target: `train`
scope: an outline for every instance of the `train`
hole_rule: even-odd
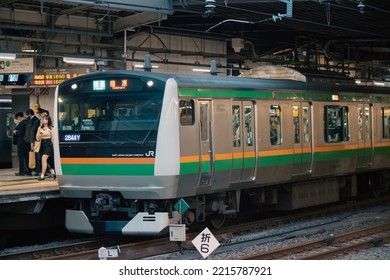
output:
[[[205,223],[215,228],[223,227],[227,217],[233,217],[244,211],[258,211],[264,208],[287,211],[346,200],[388,191],[390,182],[390,89],[385,87],[364,86],[348,83],[306,80],[301,74],[264,78],[260,78],[254,73],[237,77],[229,76],[156,73],[145,71],[117,70],[93,73],[68,80],[58,85],[55,95],[54,123],[55,163],[61,195],[68,203],[65,215],[65,226],[71,232],[90,234],[153,235],[167,234],[170,225],[182,223],[189,227],[194,224]]]
[[[14,118],[12,112],[12,100],[10,95],[0,95],[0,154],[0,168],[12,168],[12,133],[14,126]]]

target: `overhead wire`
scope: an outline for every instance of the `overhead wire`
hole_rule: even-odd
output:
[[[237,14],[236,12],[241,12],[249,15],[253,15],[266,16],[266,18],[257,21],[241,19],[227,19],[222,21],[211,27],[204,32],[208,33],[212,29],[226,22],[240,21],[245,22],[245,21],[249,24],[258,24],[271,21],[268,19],[272,18],[273,14],[248,9],[224,4],[215,3],[216,8],[216,15],[218,15],[218,7],[232,10],[232,15]],[[285,18],[284,19],[289,21],[293,21],[301,23],[332,28],[337,30],[341,30],[365,35],[382,37],[383,35],[379,33],[371,32],[366,31],[358,29],[350,28],[332,24],[330,24],[330,14],[328,20],[326,24],[320,22],[309,20],[301,19],[296,16]],[[332,6],[353,11],[358,11],[357,6],[353,7],[348,6],[340,4],[325,2]],[[379,11],[390,13],[390,12],[382,9],[373,7],[367,4],[366,7],[374,8]],[[205,1],[193,0],[192,2],[203,4]],[[322,1],[318,0],[312,0],[311,2],[322,4]],[[202,14],[202,12],[197,12],[192,10],[191,12],[194,13]],[[186,10],[179,10],[182,12],[188,12],[187,8]],[[358,1],[351,1],[349,2],[358,3]]]

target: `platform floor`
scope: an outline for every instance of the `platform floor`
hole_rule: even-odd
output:
[[[8,203],[12,201],[19,200],[23,200],[23,196],[29,197],[32,193],[36,195],[43,194],[47,198],[59,197],[59,189],[58,182],[52,178],[47,178],[43,181],[38,181],[38,176],[16,176],[15,173],[19,170],[15,169],[0,169],[0,203]]]

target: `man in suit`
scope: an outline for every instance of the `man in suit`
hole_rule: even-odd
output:
[[[38,120],[38,119],[37,115],[36,117],[33,110],[31,109],[27,109],[26,111],[27,121],[27,125],[25,134],[24,138],[25,142],[31,146],[32,142],[33,144],[35,140],[35,134],[34,136],[32,135],[33,131],[33,127],[36,120]],[[32,173],[33,169],[30,169],[28,166],[28,171],[27,175],[33,175]]]
[[[18,176],[22,176],[29,173],[28,167],[27,162],[28,164],[28,153],[30,148],[30,144],[26,143],[24,139],[25,131],[26,133],[27,122],[24,118],[23,112],[19,112],[15,114],[14,119],[16,126],[14,131],[12,132],[14,133],[16,137],[17,153],[19,164],[19,171],[14,175]]]

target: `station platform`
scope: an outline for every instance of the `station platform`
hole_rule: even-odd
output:
[[[48,178],[43,181],[38,181],[38,176],[16,176],[17,169],[0,169],[0,230],[11,228],[19,228],[23,229],[29,227],[33,227],[37,225],[36,221],[33,222],[35,218],[40,217],[46,212],[53,214],[58,210],[62,212],[62,202],[60,196],[59,186],[57,180],[53,180],[53,178]],[[24,216],[23,222],[19,217]],[[19,221],[15,223],[17,219]]]
[[[43,181],[38,181],[38,176],[15,176],[15,173],[19,170],[15,169],[0,169],[0,204],[13,202],[15,198],[23,199],[24,200],[34,194],[39,195],[42,199],[42,195],[53,197],[59,197],[59,189],[58,182],[52,178],[48,178]]]

